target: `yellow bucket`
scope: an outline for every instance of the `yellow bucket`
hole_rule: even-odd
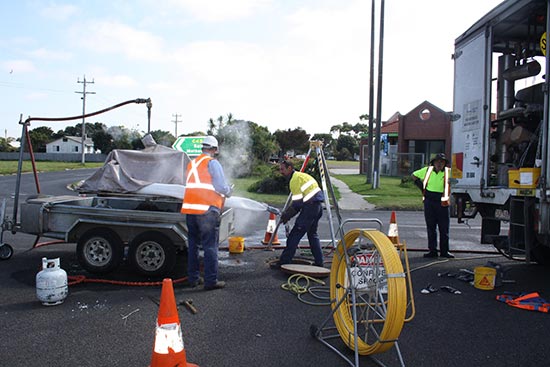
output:
[[[493,290],[495,285],[496,269],[488,267],[475,267],[474,270],[474,287],[478,289],[485,290]]]
[[[244,250],[244,237],[230,237],[228,238],[229,246],[229,252],[232,253],[242,253]]]

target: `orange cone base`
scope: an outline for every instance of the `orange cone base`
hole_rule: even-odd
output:
[[[184,350],[180,352],[176,353],[162,354],[154,353],[152,359],[151,363],[149,367],[162,366],[167,366],[190,367],[200,367],[197,365],[193,364],[186,361],[186,354]]]
[[[269,242],[271,238],[272,234],[267,232],[265,235],[264,239],[265,240],[261,241],[263,245],[267,245]],[[275,235],[272,242],[270,243],[273,245],[279,245],[280,243],[280,242],[277,235]]]

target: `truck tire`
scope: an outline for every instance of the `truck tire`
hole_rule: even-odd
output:
[[[132,267],[138,272],[144,275],[151,276],[157,276],[169,272],[173,269],[176,262],[176,249],[172,241],[162,234],[158,232],[146,232],[139,235],[129,244],[128,259]]]
[[[81,266],[86,270],[92,273],[99,274],[103,274],[111,272],[119,266],[123,258],[124,252],[123,244],[119,237],[115,233],[110,230],[101,228],[96,228],[85,232],[78,241],[77,246],[77,258]]]

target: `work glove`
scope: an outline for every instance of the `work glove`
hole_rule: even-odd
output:
[[[297,211],[291,206],[288,208],[282,213],[281,218],[282,223],[285,224],[293,217],[297,214]]]

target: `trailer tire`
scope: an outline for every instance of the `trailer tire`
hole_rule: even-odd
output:
[[[0,260],[6,260],[10,259],[13,254],[13,248],[11,245],[4,243],[5,244],[0,244]]]
[[[130,242],[128,254],[128,259],[132,267],[138,272],[144,275],[151,276],[156,276],[164,274],[170,271],[174,268],[176,261],[176,249],[171,240],[164,235],[158,232],[146,232],[139,235]]]
[[[123,244],[118,235],[108,229],[96,228],[85,232],[78,241],[77,246],[77,258],[81,266],[86,270],[95,274],[103,274],[108,273],[116,269],[122,261],[124,253],[124,249]]]

